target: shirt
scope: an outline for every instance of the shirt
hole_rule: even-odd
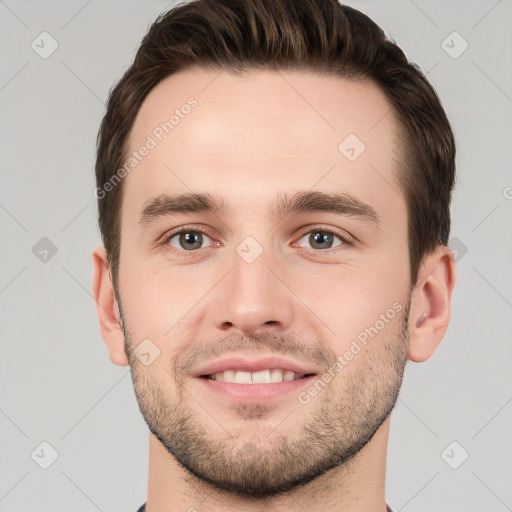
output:
[[[145,512],[145,507],[146,503],[145,503],[136,511],[139,512]],[[387,512],[393,512],[391,508],[390,508],[388,504],[387,507]]]

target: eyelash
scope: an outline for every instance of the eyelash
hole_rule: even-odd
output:
[[[199,250],[207,248],[208,247],[186,251],[183,249],[177,249],[169,245],[170,240],[183,232],[201,233],[213,239],[213,236],[209,229],[205,228],[198,228],[194,226],[182,226],[182,227],[163,236],[159,244],[165,247],[174,253],[184,257],[196,255]],[[297,240],[301,240],[304,236],[313,232],[321,232],[336,236],[341,240],[342,244],[332,248],[324,249],[315,249],[301,248],[306,250],[310,253],[329,253],[336,252],[344,247],[353,245],[352,239],[347,235],[343,235],[331,229],[324,228],[321,226],[315,226],[315,227],[301,233]]]

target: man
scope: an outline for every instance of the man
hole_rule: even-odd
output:
[[[455,177],[455,149],[452,131],[438,97],[423,75],[366,15],[332,0],[200,0],[177,7],[158,18],[146,35],[132,65],[111,94],[98,139],[96,194],[104,246],[94,250],[94,290],[101,329],[112,363],[130,366],[137,400],[150,432],[148,500],[139,510],[148,512],[245,510],[250,511],[329,510],[386,512],[385,473],[390,414],[397,400],[407,359],[421,363],[432,355],[446,332],[455,277],[454,255],[447,246],[450,228],[450,200]]]

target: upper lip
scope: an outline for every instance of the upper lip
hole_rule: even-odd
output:
[[[291,360],[275,356],[271,356],[248,359],[250,358],[239,356],[232,356],[227,358],[216,360],[206,365],[195,372],[195,376],[203,376],[210,375],[232,369],[237,370],[241,370],[251,372],[256,372],[261,370],[278,368],[287,371],[292,371],[298,374],[316,374],[317,372],[311,368],[300,364]]]

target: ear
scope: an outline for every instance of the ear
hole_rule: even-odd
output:
[[[95,249],[93,253],[93,295],[95,299],[97,312],[99,320],[101,333],[109,352],[110,360],[115,364],[121,366],[127,366],[129,361],[124,348],[124,336],[121,324],[121,318],[117,301],[109,272],[109,265],[105,248],[101,246]]]
[[[427,257],[421,267],[418,277],[418,281],[411,298],[408,359],[417,362],[422,362],[430,358],[437,348],[444,336],[449,324],[451,312],[451,301],[452,293],[455,283],[456,268],[455,263],[455,255],[448,246],[439,246],[436,250]]]

